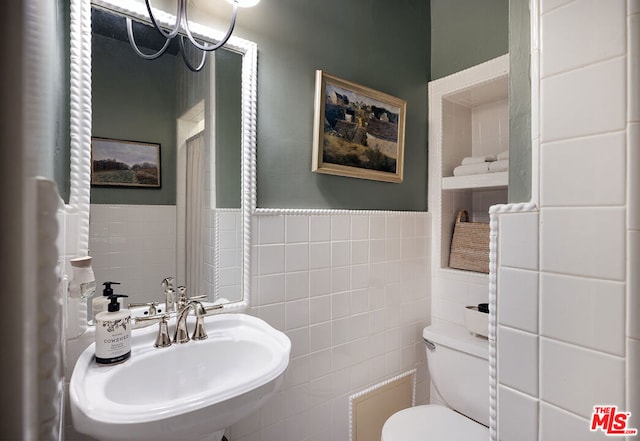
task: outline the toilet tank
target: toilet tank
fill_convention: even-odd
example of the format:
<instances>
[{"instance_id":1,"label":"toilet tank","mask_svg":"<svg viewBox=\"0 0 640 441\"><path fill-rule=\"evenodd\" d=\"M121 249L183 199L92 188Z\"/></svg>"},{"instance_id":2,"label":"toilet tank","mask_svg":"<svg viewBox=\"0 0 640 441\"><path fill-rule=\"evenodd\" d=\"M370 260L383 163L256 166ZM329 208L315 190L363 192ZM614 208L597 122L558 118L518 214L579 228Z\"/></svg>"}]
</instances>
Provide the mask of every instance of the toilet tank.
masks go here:
<instances>
[{"instance_id":1,"label":"toilet tank","mask_svg":"<svg viewBox=\"0 0 640 441\"><path fill-rule=\"evenodd\" d=\"M423 331L423 335L426 345L428 369L434 386L446 404L453 409L482 424L489 426L489 381L488 340L483 338L472 335L463 327L452 324L439 323L426 327Z\"/></svg>"}]
</instances>

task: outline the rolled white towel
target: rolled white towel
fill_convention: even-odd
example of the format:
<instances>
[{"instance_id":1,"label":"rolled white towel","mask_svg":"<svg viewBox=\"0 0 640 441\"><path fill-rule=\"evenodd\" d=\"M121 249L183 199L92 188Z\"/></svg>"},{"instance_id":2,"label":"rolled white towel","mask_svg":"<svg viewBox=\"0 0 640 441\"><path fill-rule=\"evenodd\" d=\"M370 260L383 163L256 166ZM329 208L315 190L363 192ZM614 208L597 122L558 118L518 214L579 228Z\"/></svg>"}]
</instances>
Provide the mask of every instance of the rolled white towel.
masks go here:
<instances>
[{"instance_id":1,"label":"rolled white towel","mask_svg":"<svg viewBox=\"0 0 640 441\"><path fill-rule=\"evenodd\" d=\"M496 155L485 155L481 156L464 157L460 165L468 165L482 163L495 161L496 159Z\"/></svg>"},{"instance_id":2,"label":"rolled white towel","mask_svg":"<svg viewBox=\"0 0 640 441\"><path fill-rule=\"evenodd\" d=\"M489 164L491 163L485 162L480 163L463 165L456 167L453 171L453 176L462 176L487 173L489 170Z\"/></svg>"},{"instance_id":3,"label":"rolled white towel","mask_svg":"<svg viewBox=\"0 0 640 441\"><path fill-rule=\"evenodd\" d=\"M508 171L509 167L509 160L500 160L488 164L489 172L497 172Z\"/></svg>"},{"instance_id":4,"label":"rolled white towel","mask_svg":"<svg viewBox=\"0 0 640 441\"><path fill-rule=\"evenodd\" d=\"M510 159L509 158L509 150L508 150L498 153L496 157L497 161L506 160Z\"/></svg>"}]
</instances>

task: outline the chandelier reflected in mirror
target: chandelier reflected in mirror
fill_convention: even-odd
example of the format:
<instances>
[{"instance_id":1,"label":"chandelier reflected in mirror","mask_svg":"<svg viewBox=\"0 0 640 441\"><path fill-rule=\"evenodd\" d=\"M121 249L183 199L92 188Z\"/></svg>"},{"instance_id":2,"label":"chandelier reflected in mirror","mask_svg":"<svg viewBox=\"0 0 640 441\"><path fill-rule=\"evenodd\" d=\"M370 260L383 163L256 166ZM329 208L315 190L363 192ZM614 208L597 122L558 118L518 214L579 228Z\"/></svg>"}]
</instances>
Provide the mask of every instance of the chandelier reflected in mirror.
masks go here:
<instances>
[{"instance_id":1,"label":"chandelier reflected in mirror","mask_svg":"<svg viewBox=\"0 0 640 441\"><path fill-rule=\"evenodd\" d=\"M145 0L146 5L150 20L154 27L165 39L165 43L157 52L149 53L145 53L141 51L135 41L132 20L129 18L126 19L129 42L136 53L141 57L148 60L154 60L164 54L174 37L178 37L182 56L185 63L189 69L195 72L201 71L206 62L207 53L214 51L224 46L231 36L235 26L239 6L240 7L252 7L259 3L260 0L225 0L233 6L231 22L225 36L218 42L214 44L200 43L195 39L189 27L187 12L187 0L178 0L177 6L176 21L169 31L163 29L158 23L154 15L150 4L150 0ZM195 64L188 58L186 48L188 43L202 52L201 61Z\"/></svg>"}]
</instances>

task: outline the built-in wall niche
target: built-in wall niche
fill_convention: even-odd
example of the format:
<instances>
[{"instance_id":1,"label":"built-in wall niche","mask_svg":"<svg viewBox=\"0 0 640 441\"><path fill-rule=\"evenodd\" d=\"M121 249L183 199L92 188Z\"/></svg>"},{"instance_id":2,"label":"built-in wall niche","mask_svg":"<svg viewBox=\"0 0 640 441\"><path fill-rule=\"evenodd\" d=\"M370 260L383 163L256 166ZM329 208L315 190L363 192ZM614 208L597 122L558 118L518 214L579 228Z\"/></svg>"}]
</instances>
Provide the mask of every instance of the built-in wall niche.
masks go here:
<instances>
[{"instance_id":1,"label":"built-in wall niche","mask_svg":"<svg viewBox=\"0 0 640 441\"><path fill-rule=\"evenodd\" d=\"M500 154L509 150L509 118L508 101L509 69L508 54L479 65L429 83L430 116L429 120L430 152L430 191L429 204L433 213L433 255L440 257L433 259L434 273L438 278L438 271L447 271L449 277L458 273L467 279L471 276L476 284L487 278L486 274L448 269L450 248L456 216L460 210L468 210L472 222L489 222L489 210L492 205L507 203L508 197L508 170L454 176L454 169L462 164L464 158Z\"/></svg>"},{"instance_id":2,"label":"built-in wall niche","mask_svg":"<svg viewBox=\"0 0 640 441\"><path fill-rule=\"evenodd\" d=\"M494 186L507 185L508 179L506 172L488 173L484 175L454 176L452 171L460 165L463 158L488 155L496 155L509 149L508 74L442 97L442 189L467 188L480 188L486 186Z\"/></svg>"},{"instance_id":3,"label":"built-in wall niche","mask_svg":"<svg viewBox=\"0 0 640 441\"><path fill-rule=\"evenodd\" d=\"M507 187L473 189L443 190L441 202L442 209L441 216L440 240L441 244L440 263L440 268L448 268L449 260L449 255L454 226L457 214L461 210L468 210L471 222L489 222L489 210L492 205L507 203Z\"/></svg>"}]
</instances>

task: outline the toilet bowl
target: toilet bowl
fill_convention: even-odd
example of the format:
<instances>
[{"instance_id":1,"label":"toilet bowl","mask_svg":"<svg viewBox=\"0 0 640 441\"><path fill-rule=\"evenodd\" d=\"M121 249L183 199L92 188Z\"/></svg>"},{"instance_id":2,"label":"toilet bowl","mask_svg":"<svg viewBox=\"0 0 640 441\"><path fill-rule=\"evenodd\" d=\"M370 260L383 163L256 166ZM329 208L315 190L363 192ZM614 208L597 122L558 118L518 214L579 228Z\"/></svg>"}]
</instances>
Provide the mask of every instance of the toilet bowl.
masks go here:
<instances>
[{"instance_id":1,"label":"toilet bowl","mask_svg":"<svg viewBox=\"0 0 640 441\"><path fill-rule=\"evenodd\" d=\"M381 441L484 441L488 440L489 399L488 340L472 335L464 328L451 324L439 324L425 328L423 332L427 354L428 369L435 389L447 406L432 404L412 407L400 411L391 416L385 423L382 430Z\"/></svg>"},{"instance_id":2,"label":"toilet bowl","mask_svg":"<svg viewBox=\"0 0 640 441\"><path fill-rule=\"evenodd\" d=\"M487 441L489 437L488 428L444 406L429 404L405 409L393 415L383 426L381 441L396 441L400 440L411 441Z\"/></svg>"}]
</instances>

